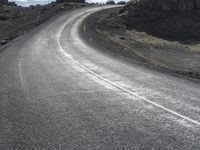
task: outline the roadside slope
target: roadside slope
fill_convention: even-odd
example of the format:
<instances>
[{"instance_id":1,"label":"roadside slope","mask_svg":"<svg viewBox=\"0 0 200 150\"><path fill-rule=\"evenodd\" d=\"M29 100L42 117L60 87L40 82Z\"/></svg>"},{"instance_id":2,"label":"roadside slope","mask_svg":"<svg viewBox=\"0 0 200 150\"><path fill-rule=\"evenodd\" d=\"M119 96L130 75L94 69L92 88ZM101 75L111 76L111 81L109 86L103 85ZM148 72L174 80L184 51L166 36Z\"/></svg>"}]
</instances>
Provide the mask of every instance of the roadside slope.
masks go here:
<instances>
[{"instance_id":1,"label":"roadside slope","mask_svg":"<svg viewBox=\"0 0 200 150\"><path fill-rule=\"evenodd\" d=\"M0 9L0 52L1 52L3 48L1 47L13 39L23 34L27 31L35 27L44 22L53 16L62 12L80 8L81 7L85 6L87 4L65 3L52 3L47 5L41 6L41 5L26 7L22 7L14 5L3 5Z\"/></svg>"},{"instance_id":2,"label":"roadside slope","mask_svg":"<svg viewBox=\"0 0 200 150\"><path fill-rule=\"evenodd\" d=\"M139 98L128 94L122 90L116 88L110 84L104 82L100 77L110 81L143 97L188 117L195 120L200 121L199 84L153 71L131 63L123 61L116 57L111 57L81 40L78 30L82 22L88 14L96 10L93 8L84 8L78 10L56 15L46 22L21 36L9 44L8 48L0 56L0 80L1 78L0 90L0 149L7 149L11 150L20 149L79 149L83 150L94 149L110 150L137 149L137 150L162 149L168 150L187 149L199 150L200 146L200 139L199 126L189 121L185 120L151 105ZM82 68L71 60L72 58L81 64ZM99 77L95 77L91 72L95 72Z\"/></svg>"},{"instance_id":3,"label":"roadside slope","mask_svg":"<svg viewBox=\"0 0 200 150\"><path fill-rule=\"evenodd\" d=\"M185 45L178 42L173 42L152 36L147 34L143 32L139 32L135 30L127 30L123 22L122 18L119 14L120 8L116 9L105 10L92 15L87 18L83 24L87 26L87 30L83 34L83 35L87 41L99 46L106 50L108 49L115 53L121 53L119 54L129 58L136 63L152 68L159 71L165 72L179 76L189 78L195 80L199 80L200 76L200 53L197 51L193 51L189 50L188 45Z\"/></svg>"}]
</instances>

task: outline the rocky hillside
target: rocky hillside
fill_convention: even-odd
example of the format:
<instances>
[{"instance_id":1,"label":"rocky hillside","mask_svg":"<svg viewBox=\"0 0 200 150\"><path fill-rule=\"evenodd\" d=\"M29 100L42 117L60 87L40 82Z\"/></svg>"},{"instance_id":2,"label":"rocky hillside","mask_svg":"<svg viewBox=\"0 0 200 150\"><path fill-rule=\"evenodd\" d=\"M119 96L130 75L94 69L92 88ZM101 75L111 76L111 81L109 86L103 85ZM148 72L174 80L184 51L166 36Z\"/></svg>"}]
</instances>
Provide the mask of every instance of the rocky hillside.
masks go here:
<instances>
[{"instance_id":1,"label":"rocky hillside","mask_svg":"<svg viewBox=\"0 0 200 150\"><path fill-rule=\"evenodd\" d=\"M2 6L4 4L8 4L8 0L1 0L0 2L0 6Z\"/></svg>"},{"instance_id":2,"label":"rocky hillside","mask_svg":"<svg viewBox=\"0 0 200 150\"><path fill-rule=\"evenodd\" d=\"M150 34L171 40L200 40L200 0L141 0L135 3L131 3L124 8L122 12L127 14L123 16L126 23L128 29L135 29L139 31L143 31Z\"/></svg>"},{"instance_id":3,"label":"rocky hillside","mask_svg":"<svg viewBox=\"0 0 200 150\"><path fill-rule=\"evenodd\" d=\"M155 10L157 10L168 13L171 12L169 13L176 12L186 12L198 9L200 9L200 1L198 0L141 0L137 2L137 6L143 8L141 7L145 8L144 7L148 9Z\"/></svg>"},{"instance_id":4,"label":"rocky hillside","mask_svg":"<svg viewBox=\"0 0 200 150\"><path fill-rule=\"evenodd\" d=\"M180 14L183 13L187 13L192 12L198 10L200 10L200 0L141 0L138 2L134 3L130 3L127 8L128 10L128 15L132 17L145 17L146 15L146 19L150 20L154 19L163 18L167 16Z\"/></svg>"},{"instance_id":5,"label":"rocky hillside","mask_svg":"<svg viewBox=\"0 0 200 150\"><path fill-rule=\"evenodd\" d=\"M46 5L41 6L41 5L27 7L23 7L17 6L12 2L8 2L7 0L0 0L0 2L4 2L5 3L1 3L0 12L0 47L8 42L14 38L22 34L28 30L40 24L52 16L60 12L74 9L74 5L77 8L84 6L86 5L84 4L78 4L72 3L74 4L66 3L62 3L56 4L58 3L53 3Z\"/></svg>"},{"instance_id":6,"label":"rocky hillside","mask_svg":"<svg viewBox=\"0 0 200 150\"><path fill-rule=\"evenodd\" d=\"M104 11L94 14L83 23L88 27L88 31L84 34L89 41L101 46L102 49L111 50L115 53L118 53L131 59L136 63L141 64L152 69L172 74L196 79L200 80L200 12L197 10L193 10L184 12L174 11L174 13L170 15L162 16L164 14L162 9L155 9L155 7L149 7L151 3L147 3L142 6L143 3L135 4L132 3L119 10L115 8L108 11ZM130 14L130 11L134 11L140 15ZM140 8L139 13L134 9ZM145 16L145 12L148 12Z\"/></svg>"}]
</instances>

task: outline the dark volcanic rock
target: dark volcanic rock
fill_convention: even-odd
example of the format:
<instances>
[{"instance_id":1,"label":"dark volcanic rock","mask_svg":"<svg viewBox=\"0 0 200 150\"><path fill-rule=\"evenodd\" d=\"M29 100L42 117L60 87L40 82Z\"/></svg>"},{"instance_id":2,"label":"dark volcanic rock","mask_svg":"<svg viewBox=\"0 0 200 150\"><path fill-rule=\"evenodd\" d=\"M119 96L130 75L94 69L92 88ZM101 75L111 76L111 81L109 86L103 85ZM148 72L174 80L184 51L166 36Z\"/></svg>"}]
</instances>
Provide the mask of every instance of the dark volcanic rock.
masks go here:
<instances>
[{"instance_id":1,"label":"dark volcanic rock","mask_svg":"<svg viewBox=\"0 0 200 150\"><path fill-rule=\"evenodd\" d=\"M16 6L15 2L8 2L8 0L0 0L0 7L4 7L2 6L5 5Z\"/></svg>"},{"instance_id":2,"label":"dark volcanic rock","mask_svg":"<svg viewBox=\"0 0 200 150\"><path fill-rule=\"evenodd\" d=\"M147 21L168 16L176 14L185 13L193 11L198 10L200 9L200 0L140 0L139 2L135 3L130 3L130 5L128 7L129 16L138 17L144 17L143 19Z\"/></svg>"},{"instance_id":3,"label":"dark volcanic rock","mask_svg":"<svg viewBox=\"0 0 200 150\"><path fill-rule=\"evenodd\" d=\"M0 0L0 6L2 6L4 4L8 4L8 0Z\"/></svg>"},{"instance_id":4,"label":"dark volcanic rock","mask_svg":"<svg viewBox=\"0 0 200 150\"><path fill-rule=\"evenodd\" d=\"M135 30L146 32L153 35L171 40L187 41L193 39L191 40L200 41L200 0L141 0L135 3L131 3L127 5L124 11L128 12L125 18L124 18L128 29L137 29Z\"/></svg>"},{"instance_id":5,"label":"dark volcanic rock","mask_svg":"<svg viewBox=\"0 0 200 150\"><path fill-rule=\"evenodd\" d=\"M196 9L200 9L200 1L198 0L141 0L138 2L138 6L141 7L145 7L152 10L158 10L164 12L186 12L191 11Z\"/></svg>"}]
</instances>

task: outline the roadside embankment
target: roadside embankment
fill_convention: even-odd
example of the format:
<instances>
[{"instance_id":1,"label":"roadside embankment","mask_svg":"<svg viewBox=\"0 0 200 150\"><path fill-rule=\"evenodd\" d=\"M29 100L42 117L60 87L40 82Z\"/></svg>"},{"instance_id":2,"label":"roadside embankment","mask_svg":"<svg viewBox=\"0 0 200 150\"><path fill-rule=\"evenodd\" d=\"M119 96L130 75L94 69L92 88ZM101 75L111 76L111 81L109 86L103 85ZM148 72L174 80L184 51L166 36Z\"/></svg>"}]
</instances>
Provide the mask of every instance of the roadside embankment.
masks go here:
<instances>
[{"instance_id":1,"label":"roadside embankment","mask_svg":"<svg viewBox=\"0 0 200 150\"><path fill-rule=\"evenodd\" d=\"M22 7L14 5L2 5L0 9L0 47L4 45L16 37L17 37L27 31L42 23L54 15L59 13L65 11L76 9L81 7L86 6L86 4L70 3L50 3L52 4L45 5L43 6L39 5L27 7Z\"/></svg>"},{"instance_id":2,"label":"roadside embankment","mask_svg":"<svg viewBox=\"0 0 200 150\"><path fill-rule=\"evenodd\" d=\"M189 44L183 43L179 41L173 41L148 34L143 31L138 31L134 29L128 29L124 18L127 14L126 10L122 12L121 8L114 8L112 9L104 10L100 12L95 13L90 16L83 22L83 26L86 26L86 29L83 33L83 35L87 41L96 45L100 47L105 50L110 50L115 53L122 55L141 65L160 71L196 80L200 80L200 55L199 46L196 40L194 45L191 41Z\"/></svg>"}]
</instances>

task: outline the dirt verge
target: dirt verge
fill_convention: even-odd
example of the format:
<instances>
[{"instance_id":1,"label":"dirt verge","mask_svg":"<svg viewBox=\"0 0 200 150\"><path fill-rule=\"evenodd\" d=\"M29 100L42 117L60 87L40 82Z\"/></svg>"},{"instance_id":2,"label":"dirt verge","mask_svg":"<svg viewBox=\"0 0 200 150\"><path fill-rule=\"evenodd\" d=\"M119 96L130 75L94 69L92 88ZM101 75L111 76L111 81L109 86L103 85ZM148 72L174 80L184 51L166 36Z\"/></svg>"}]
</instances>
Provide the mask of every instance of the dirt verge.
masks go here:
<instances>
[{"instance_id":1,"label":"dirt verge","mask_svg":"<svg viewBox=\"0 0 200 150\"><path fill-rule=\"evenodd\" d=\"M120 8L113 8L115 9L104 10L100 12L95 13L88 17L83 23L84 26L86 26L86 31L82 34L88 42L92 43L97 46L106 51L110 50L115 53L117 53L130 59L134 62L149 68L168 73L178 76L191 79L196 81L200 81L200 55L199 51L192 51L191 47L198 49L196 45L185 45L175 41L170 41L159 38L149 35L144 32L139 32L135 30L127 30L123 23L122 17L116 17L119 13Z\"/></svg>"}]
</instances>

